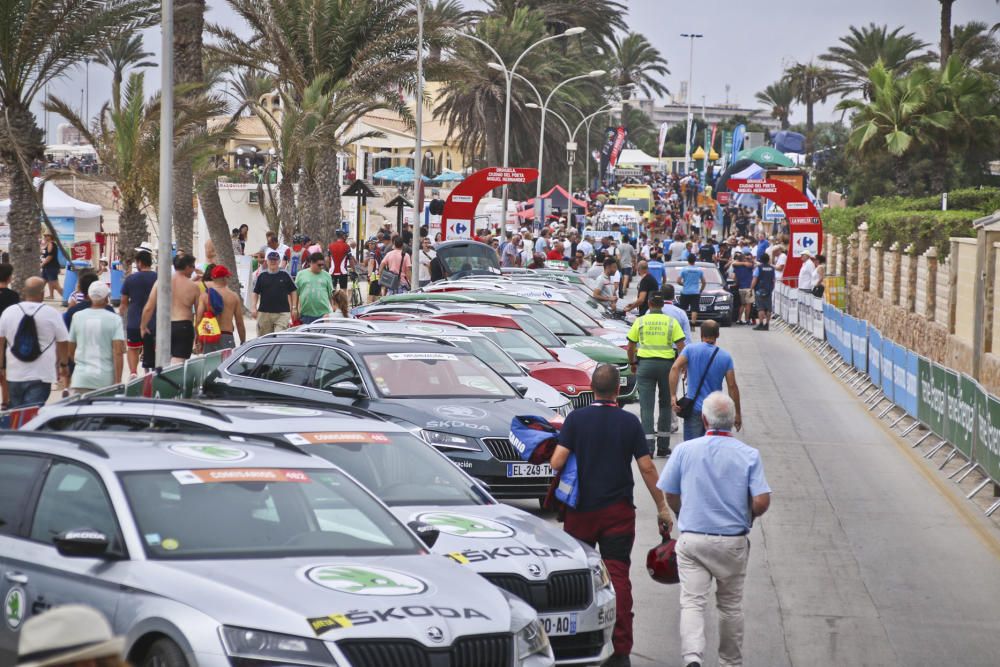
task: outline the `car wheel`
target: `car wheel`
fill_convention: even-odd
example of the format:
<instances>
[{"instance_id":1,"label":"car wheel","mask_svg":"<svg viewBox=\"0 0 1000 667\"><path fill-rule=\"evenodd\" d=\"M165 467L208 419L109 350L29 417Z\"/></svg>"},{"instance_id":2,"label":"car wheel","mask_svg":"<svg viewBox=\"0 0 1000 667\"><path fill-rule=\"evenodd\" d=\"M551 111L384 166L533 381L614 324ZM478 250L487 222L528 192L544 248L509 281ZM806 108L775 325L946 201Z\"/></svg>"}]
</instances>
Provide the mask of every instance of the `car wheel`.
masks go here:
<instances>
[{"instance_id":1,"label":"car wheel","mask_svg":"<svg viewBox=\"0 0 1000 667\"><path fill-rule=\"evenodd\" d=\"M188 667L188 663L184 656L183 652L178 645L169 639L164 638L156 641L151 645L142 662L142 667Z\"/></svg>"}]
</instances>

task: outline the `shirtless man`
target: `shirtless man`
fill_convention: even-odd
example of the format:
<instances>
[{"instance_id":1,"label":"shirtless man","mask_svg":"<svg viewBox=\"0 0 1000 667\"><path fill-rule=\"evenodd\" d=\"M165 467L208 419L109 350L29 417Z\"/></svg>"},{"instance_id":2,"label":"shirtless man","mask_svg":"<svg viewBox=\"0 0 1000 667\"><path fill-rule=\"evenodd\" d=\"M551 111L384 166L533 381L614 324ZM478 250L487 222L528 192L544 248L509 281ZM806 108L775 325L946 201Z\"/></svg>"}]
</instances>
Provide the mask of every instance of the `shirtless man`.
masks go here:
<instances>
[{"instance_id":1,"label":"shirtless man","mask_svg":"<svg viewBox=\"0 0 1000 667\"><path fill-rule=\"evenodd\" d=\"M191 357L195 339L195 331L193 317L200 294L198 283L191 279L195 272L196 258L190 254L178 255L174 258L173 265L175 270L172 279L171 328L170 345L172 364L180 363ZM141 330L144 336L150 332L150 323L156 308L157 294L157 285L154 283L149 299L143 311L141 323Z\"/></svg>"},{"instance_id":2,"label":"shirtless man","mask_svg":"<svg viewBox=\"0 0 1000 667\"><path fill-rule=\"evenodd\" d=\"M241 343L246 341L246 337L241 298L227 286L227 279L231 276L231 272L223 265L217 265L212 272L212 286L208 289L214 289L222 298L223 307L220 313L210 306L210 297L208 291L200 295L198 300L195 321L200 322L206 311L211 309L218 321L221 332L221 338L218 342L202 344L199 340L198 346L204 354L224 349L232 349L236 347L236 342L233 334L234 326Z\"/></svg>"}]
</instances>

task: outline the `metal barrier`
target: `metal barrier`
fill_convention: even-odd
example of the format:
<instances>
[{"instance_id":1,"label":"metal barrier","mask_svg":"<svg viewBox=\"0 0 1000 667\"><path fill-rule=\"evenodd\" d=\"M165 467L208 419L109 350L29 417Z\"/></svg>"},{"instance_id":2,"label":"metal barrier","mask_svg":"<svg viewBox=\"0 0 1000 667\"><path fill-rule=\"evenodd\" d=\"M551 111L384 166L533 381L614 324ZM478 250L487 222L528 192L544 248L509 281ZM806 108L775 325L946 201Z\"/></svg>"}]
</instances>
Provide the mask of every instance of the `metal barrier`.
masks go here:
<instances>
[{"instance_id":1,"label":"metal barrier","mask_svg":"<svg viewBox=\"0 0 1000 667\"><path fill-rule=\"evenodd\" d=\"M923 456L928 459L944 449L948 454L938 468L942 470L957 457L965 462L948 476L958 484L978 469L985 479L966 495L969 500L1000 479L1000 398L988 393L973 378L936 363L888 339L866 321L852 317L833 305L785 284L778 284L775 295L775 313L798 339L817 351L834 374L847 382L872 412L880 409L879 418L891 417L890 428L898 428L904 438L919 427L926 432L911 445L916 448L933 439ZM984 510L988 517L1000 508L1000 499Z\"/></svg>"}]
</instances>

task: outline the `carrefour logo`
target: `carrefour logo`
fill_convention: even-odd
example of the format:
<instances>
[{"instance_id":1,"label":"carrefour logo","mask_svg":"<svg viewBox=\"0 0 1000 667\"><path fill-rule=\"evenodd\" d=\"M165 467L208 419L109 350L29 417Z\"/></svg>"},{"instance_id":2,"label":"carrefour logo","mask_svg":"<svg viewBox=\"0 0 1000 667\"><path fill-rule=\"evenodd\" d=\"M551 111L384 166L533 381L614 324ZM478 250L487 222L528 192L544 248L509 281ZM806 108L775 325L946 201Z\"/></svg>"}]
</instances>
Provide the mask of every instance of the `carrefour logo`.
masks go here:
<instances>
[{"instance_id":1,"label":"carrefour logo","mask_svg":"<svg viewBox=\"0 0 1000 667\"><path fill-rule=\"evenodd\" d=\"M349 565L326 565L313 567L306 572L306 578L313 583L337 592L369 596L404 596L420 594L427 590L427 584L421 580L401 572L383 568Z\"/></svg>"},{"instance_id":2,"label":"carrefour logo","mask_svg":"<svg viewBox=\"0 0 1000 667\"><path fill-rule=\"evenodd\" d=\"M516 533L513 529L501 523L483 518L445 512L429 512L416 515L414 519L433 526L443 533L454 536L493 539L512 537Z\"/></svg>"}]
</instances>

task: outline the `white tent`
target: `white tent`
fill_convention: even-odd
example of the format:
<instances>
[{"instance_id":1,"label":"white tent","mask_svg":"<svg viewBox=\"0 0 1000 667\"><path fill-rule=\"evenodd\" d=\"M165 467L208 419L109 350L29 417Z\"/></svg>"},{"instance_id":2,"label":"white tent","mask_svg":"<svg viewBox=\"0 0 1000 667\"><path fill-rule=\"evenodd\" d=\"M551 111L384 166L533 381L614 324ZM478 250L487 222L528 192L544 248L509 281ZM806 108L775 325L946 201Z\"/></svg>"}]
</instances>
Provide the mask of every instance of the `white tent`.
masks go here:
<instances>
[{"instance_id":1,"label":"white tent","mask_svg":"<svg viewBox=\"0 0 1000 667\"><path fill-rule=\"evenodd\" d=\"M656 158L647 154L643 151L638 149L626 149L622 151L617 164L624 167L633 166L631 167L646 166L657 166L661 162Z\"/></svg>"},{"instance_id":2,"label":"white tent","mask_svg":"<svg viewBox=\"0 0 1000 667\"><path fill-rule=\"evenodd\" d=\"M91 220L96 224L102 213L102 206L81 201L74 198L49 181L45 186L43 192L43 204L46 214L51 217L64 217L76 219L77 224L86 227ZM6 219L11 207L11 199L0 200L0 218Z\"/></svg>"}]
</instances>

